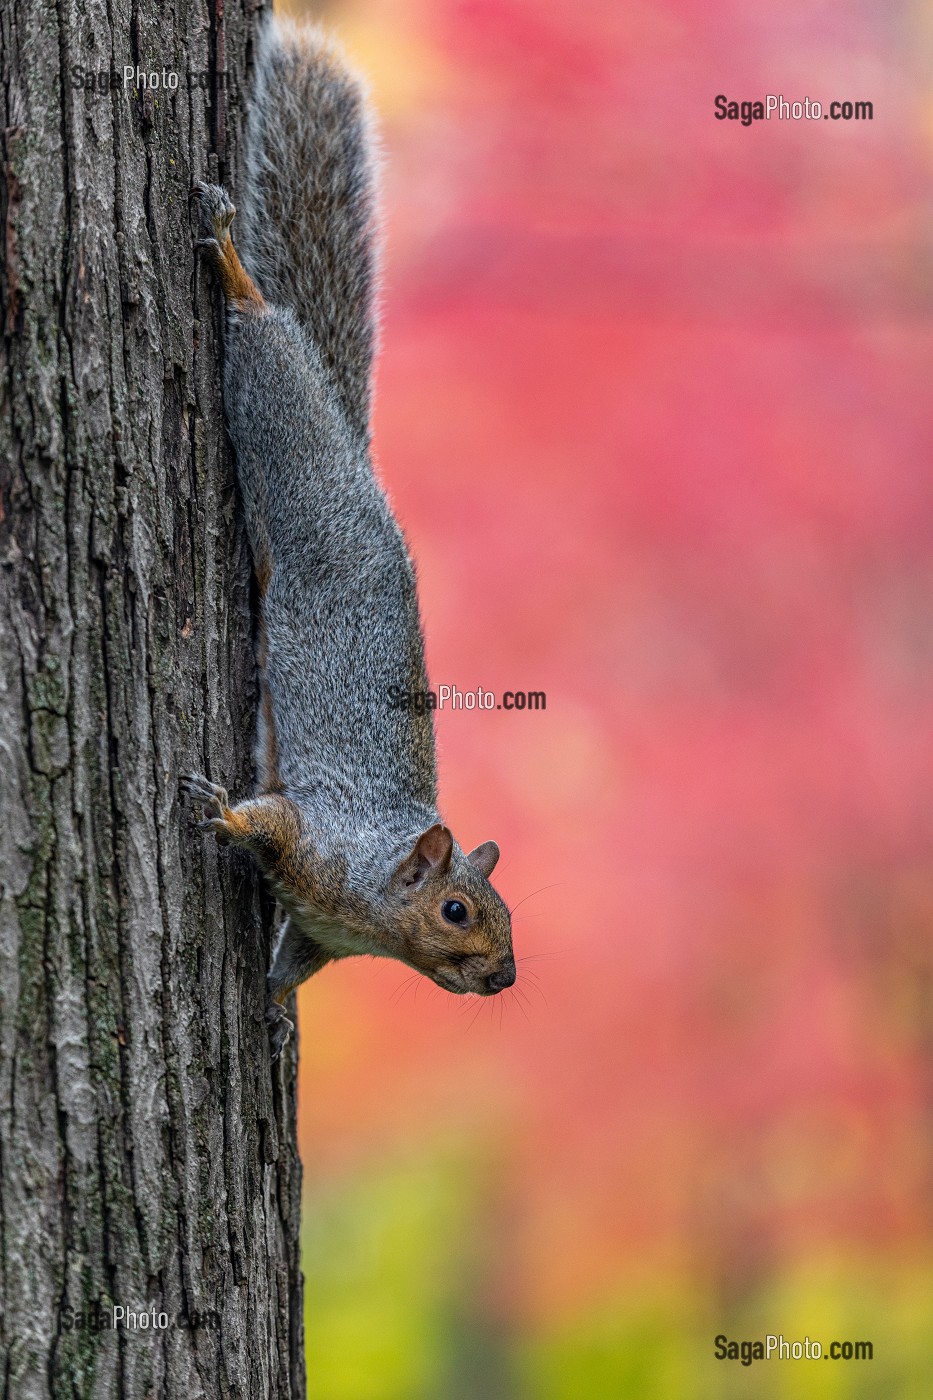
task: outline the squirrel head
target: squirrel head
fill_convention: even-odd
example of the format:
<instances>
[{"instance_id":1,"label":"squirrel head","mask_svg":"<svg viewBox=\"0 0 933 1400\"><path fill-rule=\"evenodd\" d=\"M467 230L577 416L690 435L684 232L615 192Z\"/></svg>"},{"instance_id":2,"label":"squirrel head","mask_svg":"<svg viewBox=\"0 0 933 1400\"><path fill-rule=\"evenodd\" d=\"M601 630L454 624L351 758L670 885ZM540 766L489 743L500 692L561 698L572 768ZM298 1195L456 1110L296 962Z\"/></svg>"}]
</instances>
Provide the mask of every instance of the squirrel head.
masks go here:
<instances>
[{"instance_id":1,"label":"squirrel head","mask_svg":"<svg viewBox=\"0 0 933 1400\"><path fill-rule=\"evenodd\" d=\"M388 893L394 908L393 925L402 942L398 956L446 990L456 994L492 995L514 984L516 975L509 910L488 879L498 860L499 848L489 840L465 855L444 825L435 824L422 833L391 876Z\"/></svg>"}]
</instances>

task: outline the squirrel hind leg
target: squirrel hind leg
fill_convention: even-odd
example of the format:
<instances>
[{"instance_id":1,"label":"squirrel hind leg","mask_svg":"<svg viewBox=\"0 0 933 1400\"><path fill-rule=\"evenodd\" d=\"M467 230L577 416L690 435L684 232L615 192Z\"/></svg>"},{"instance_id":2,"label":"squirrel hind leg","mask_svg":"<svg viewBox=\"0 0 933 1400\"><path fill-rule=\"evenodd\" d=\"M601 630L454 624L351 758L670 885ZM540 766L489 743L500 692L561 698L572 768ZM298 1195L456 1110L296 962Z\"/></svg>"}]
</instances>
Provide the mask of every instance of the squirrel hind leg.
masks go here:
<instances>
[{"instance_id":1,"label":"squirrel hind leg","mask_svg":"<svg viewBox=\"0 0 933 1400\"><path fill-rule=\"evenodd\" d=\"M243 268L230 235L230 229L236 210L228 193L222 186L197 181L192 187L192 198L197 198L203 236L197 240L197 246L206 249L212 258L227 302L240 310L248 310L257 314L266 311L266 303L259 289Z\"/></svg>"},{"instance_id":2,"label":"squirrel hind leg","mask_svg":"<svg viewBox=\"0 0 933 1400\"><path fill-rule=\"evenodd\" d=\"M331 961L333 955L305 933L289 917L282 927L267 979L268 992L271 1001L282 1005L293 990Z\"/></svg>"},{"instance_id":3,"label":"squirrel hind leg","mask_svg":"<svg viewBox=\"0 0 933 1400\"><path fill-rule=\"evenodd\" d=\"M285 1011L284 1007L277 1002L271 1000L267 1006L265 1018L268 1030L270 1045L270 1058L273 1063L278 1060L294 1032L294 1023Z\"/></svg>"}]
</instances>

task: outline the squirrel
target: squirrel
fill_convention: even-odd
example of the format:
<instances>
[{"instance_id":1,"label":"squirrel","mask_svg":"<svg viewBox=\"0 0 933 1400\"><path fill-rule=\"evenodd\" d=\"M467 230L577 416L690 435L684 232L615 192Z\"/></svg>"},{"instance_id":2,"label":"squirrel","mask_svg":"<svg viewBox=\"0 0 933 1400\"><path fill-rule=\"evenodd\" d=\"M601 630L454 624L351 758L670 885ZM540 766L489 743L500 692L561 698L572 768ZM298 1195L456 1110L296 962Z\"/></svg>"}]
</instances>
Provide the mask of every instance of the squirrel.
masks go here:
<instances>
[{"instance_id":1,"label":"squirrel","mask_svg":"<svg viewBox=\"0 0 933 1400\"><path fill-rule=\"evenodd\" d=\"M291 991L330 961L358 954L396 958L453 994L493 995L515 983L510 911L488 880L500 856L496 843L487 840L465 854L438 813L432 714L389 707L389 689L428 690L414 569L406 543L372 468L369 427L374 343L375 212L368 110L358 82L323 32L270 19L259 36L255 97L248 124L241 263L229 232L236 210L224 187L197 182L193 188L203 235L198 242L215 267L226 304L224 403L260 600L256 796L232 804L225 789L196 773L181 781L201 809L203 829L252 853L285 913L268 976L268 1019L273 1058L279 1055L294 1027L283 1006Z\"/></svg>"}]
</instances>

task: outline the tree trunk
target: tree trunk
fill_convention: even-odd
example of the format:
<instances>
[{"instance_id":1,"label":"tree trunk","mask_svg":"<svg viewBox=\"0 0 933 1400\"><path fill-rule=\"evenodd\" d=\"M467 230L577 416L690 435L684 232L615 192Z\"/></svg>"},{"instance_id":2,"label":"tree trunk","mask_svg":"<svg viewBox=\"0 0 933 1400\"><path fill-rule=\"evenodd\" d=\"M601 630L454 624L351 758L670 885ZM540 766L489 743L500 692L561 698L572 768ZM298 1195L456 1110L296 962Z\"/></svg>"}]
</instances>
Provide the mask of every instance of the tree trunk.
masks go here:
<instances>
[{"instance_id":1,"label":"tree trunk","mask_svg":"<svg viewBox=\"0 0 933 1400\"><path fill-rule=\"evenodd\" d=\"M270 1070L264 1012L271 911L249 865L199 834L177 787L180 772L201 769L241 796L251 784L255 702L249 567L222 422L220 312L214 287L196 265L187 192L196 176L237 182L253 19L250 2L175 0L169 6L8 0L0 14L3 132L4 333L0 405L0 812L0 1397L91 1397L296 1397L304 1395L298 1242L300 1170L295 1149L295 1050ZM123 86L123 64L178 78L178 90ZM120 1308L149 1315L147 1329L126 1324L100 1331Z\"/></svg>"}]
</instances>

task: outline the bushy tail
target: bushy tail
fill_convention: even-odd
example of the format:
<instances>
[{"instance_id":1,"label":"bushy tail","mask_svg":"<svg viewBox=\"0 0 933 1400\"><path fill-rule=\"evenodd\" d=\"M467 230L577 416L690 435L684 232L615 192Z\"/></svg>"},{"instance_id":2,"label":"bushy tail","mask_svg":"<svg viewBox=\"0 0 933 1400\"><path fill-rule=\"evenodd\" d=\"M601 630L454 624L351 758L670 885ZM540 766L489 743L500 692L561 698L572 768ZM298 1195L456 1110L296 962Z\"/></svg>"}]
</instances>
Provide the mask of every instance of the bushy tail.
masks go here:
<instances>
[{"instance_id":1,"label":"bushy tail","mask_svg":"<svg viewBox=\"0 0 933 1400\"><path fill-rule=\"evenodd\" d=\"M352 426L368 438L374 341L375 207L373 188L373 141L366 101L359 83L332 42L319 30L269 18L260 34L256 85L247 134L246 186L240 206L243 261L268 300L292 308L317 345Z\"/></svg>"}]
</instances>

